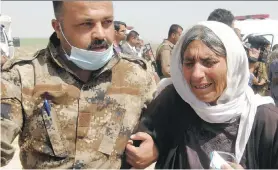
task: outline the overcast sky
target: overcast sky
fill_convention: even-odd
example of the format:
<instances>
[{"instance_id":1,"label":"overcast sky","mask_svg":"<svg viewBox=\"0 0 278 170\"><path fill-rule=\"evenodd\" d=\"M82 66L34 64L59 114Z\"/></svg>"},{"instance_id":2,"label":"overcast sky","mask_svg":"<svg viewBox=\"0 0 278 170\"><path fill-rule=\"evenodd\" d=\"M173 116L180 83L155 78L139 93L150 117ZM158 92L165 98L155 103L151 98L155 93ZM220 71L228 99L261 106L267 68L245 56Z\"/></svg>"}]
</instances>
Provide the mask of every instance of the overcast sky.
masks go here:
<instances>
[{"instance_id":1,"label":"overcast sky","mask_svg":"<svg viewBox=\"0 0 278 170\"><path fill-rule=\"evenodd\" d=\"M206 2L198 1L196 2L190 1L119 1L114 1L115 20L120 20L125 22L129 25L134 26L136 31L146 40L153 42L159 42L167 36L168 31L170 24L179 24L185 28L201 20L206 20L210 12L217 8L224 8L230 10L235 15L262 14L269 14L272 19L278 19L278 1L210 1ZM12 17L12 27L14 36L25 37L37 37L48 38L53 31L51 24L51 19L54 17L52 5L52 1L1 1L1 13Z\"/></svg>"}]
</instances>

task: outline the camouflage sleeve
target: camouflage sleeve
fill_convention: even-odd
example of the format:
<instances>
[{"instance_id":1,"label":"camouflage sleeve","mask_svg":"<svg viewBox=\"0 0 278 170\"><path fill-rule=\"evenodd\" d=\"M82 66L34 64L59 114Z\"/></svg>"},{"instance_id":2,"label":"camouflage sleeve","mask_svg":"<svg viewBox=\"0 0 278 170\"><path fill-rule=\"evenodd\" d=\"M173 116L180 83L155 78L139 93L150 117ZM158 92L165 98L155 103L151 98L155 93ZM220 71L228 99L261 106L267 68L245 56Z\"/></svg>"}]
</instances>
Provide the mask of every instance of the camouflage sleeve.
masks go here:
<instances>
[{"instance_id":1,"label":"camouflage sleeve","mask_svg":"<svg viewBox=\"0 0 278 170\"><path fill-rule=\"evenodd\" d=\"M144 95L145 96L144 98L144 102L146 106L153 100L154 96L155 93L157 88L157 84L155 79L155 75L153 71L152 70L150 65L147 65L147 73L146 71L147 76L145 77L147 77L146 92Z\"/></svg>"},{"instance_id":2,"label":"camouflage sleeve","mask_svg":"<svg viewBox=\"0 0 278 170\"><path fill-rule=\"evenodd\" d=\"M262 76L265 80L268 80L267 68L265 63L263 63L262 66L263 71L261 72L263 73Z\"/></svg>"},{"instance_id":3,"label":"camouflage sleeve","mask_svg":"<svg viewBox=\"0 0 278 170\"><path fill-rule=\"evenodd\" d=\"M171 53L171 48L168 46L166 45L162 47L161 52L161 62L162 72L165 77L170 77L170 69Z\"/></svg>"},{"instance_id":4,"label":"camouflage sleeve","mask_svg":"<svg viewBox=\"0 0 278 170\"><path fill-rule=\"evenodd\" d=\"M157 89L157 84L155 80L155 76L154 75L148 66L147 64L147 70L145 71L146 75L145 77L146 77L144 84L141 84L141 87L143 91L142 98L144 105L144 106L141 113L140 120L144 115L146 110L149 106L152 101L153 101L155 94L155 93ZM139 121L137 125L134 129L133 133L139 132L140 130L138 129ZM139 143L137 143L136 146L139 146Z\"/></svg>"},{"instance_id":5,"label":"camouflage sleeve","mask_svg":"<svg viewBox=\"0 0 278 170\"><path fill-rule=\"evenodd\" d=\"M1 83L1 166L8 164L8 163L12 158L14 154L15 150L11 144L15 138L19 133L20 132L23 125L23 119L21 103L21 94L20 79L19 74L16 69L12 69L12 70L2 72Z\"/></svg>"},{"instance_id":6,"label":"camouflage sleeve","mask_svg":"<svg viewBox=\"0 0 278 170\"><path fill-rule=\"evenodd\" d=\"M258 70L258 74L260 74L260 79L268 80L268 77L266 68L266 64L264 63L259 63Z\"/></svg>"}]
</instances>

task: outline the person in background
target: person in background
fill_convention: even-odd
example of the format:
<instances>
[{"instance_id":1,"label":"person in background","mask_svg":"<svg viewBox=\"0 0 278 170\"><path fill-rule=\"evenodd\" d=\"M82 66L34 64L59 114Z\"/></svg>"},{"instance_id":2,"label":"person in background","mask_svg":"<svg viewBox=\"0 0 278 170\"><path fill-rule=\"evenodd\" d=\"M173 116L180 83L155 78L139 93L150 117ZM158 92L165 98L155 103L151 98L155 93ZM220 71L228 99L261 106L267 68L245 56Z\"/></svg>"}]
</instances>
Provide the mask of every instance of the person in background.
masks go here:
<instances>
[{"instance_id":1,"label":"person in background","mask_svg":"<svg viewBox=\"0 0 278 170\"><path fill-rule=\"evenodd\" d=\"M136 51L137 51L138 57L142 58L143 57L144 43L143 39L139 36L139 40L135 47Z\"/></svg>"},{"instance_id":2,"label":"person in background","mask_svg":"<svg viewBox=\"0 0 278 170\"><path fill-rule=\"evenodd\" d=\"M124 22L118 21L114 21L115 37L115 39L113 43L114 44L114 48L118 53L121 52L122 52L121 46L121 42L126 39L126 24Z\"/></svg>"},{"instance_id":3,"label":"person in background","mask_svg":"<svg viewBox=\"0 0 278 170\"><path fill-rule=\"evenodd\" d=\"M136 46L139 42L139 36L138 32L137 32L133 30L131 30L128 34L126 40L127 41L123 43L121 47L122 47L122 53L130 55L135 57L135 56L137 57L138 55L136 50Z\"/></svg>"},{"instance_id":4,"label":"person in background","mask_svg":"<svg viewBox=\"0 0 278 170\"><path fill-rule=\"evenodd\" d=\"M142 56L142 58L146 60L154 75L155 79L157 83L158 84L160 80L160 79L157 73L157 67L154 56L152 48L150 43L146 44L145 44L142 49L143 49Z\"/></svg>"},{"instance_id":5,"label":"person in background","mask_svg":"<svg viewBox=\"0 0 278 170\"><path fill-rule=\"evenodd\" d=\"M237 28L234 28L235 33L236 33L242 43L242 41L241 30Z\"/></svg>"},{"instance_id":6,"label":"person in background","mask_svg":"<svg viewBox=\"0 0 278 170\"><path fill-rule=\"evenodd\" d=\"M260 50L254 49L256 48L250 48L252 49L248 49L248 58L249 66L250 76L248 84L252 89L253 84L254 85L262 85L266 82L263 81L259 82L259 81L256 76L255 78L254 71L256 67L257 67L259 55L260 55Z\"/></svg>"},{"instance_id":7,"label":"person in background","mask_svg":"<svg viewBox=\"0 0 278 170\"><path fill-rule=\"evenodd\" d=\"M1 69L2 67L8 60L8 58L3 50L1 48Z\"/></svg>"},{"instance_id":8,"label":"person in background","mask_svg":"<svg viewBox=\"0 0 278 170\"><path fill-rule=\"evenodd\" d=\"M263 96L264 96L268 95L269 91L269 86L268 69L269 68L268 65L267 60L270 49L270 43L267 39L263 37L264 39L264 40L269 44L265 45L263 52L261 49L260 55L259 57L260 61L258 61L254 70L254 75L258 80L260 84L256 85L255 83L253 86L253 88L254 92L259 94Z\"/></svg>"},{"instance_id":9,"label":"person in background","mask_svg":"<svg viewBox=\"0 0 278 170\"><path fill-rule=\"evenodd\" d=\"M233 14L232 15L231 11L224 9L219 8L217 9L216 9L212 12L210 14L207 20L210 21L215 21L223 23L227 25L232 28L234 28L234 22L235 18Z\"/></svg>"},{"instance_id":10,"label":"person in background","mask_svg":"<svg viewBox=\"0 0 278 170\"><path fill-rule=\"evenodd\" d=\"M277 54L276 56L278 49L278 44L275 44L272 48L272 52L269 54L267 63L270 64L272 63L273 59L276 59L277 58Z\"/></svg>"},{"instance_id":11,"label":"person in background","mask_svg":"<svg viewBox=\"0 0 278 170\"><path fill-rule=\"evenodd\" d=\"M247 56L241 42L231 28L222 23L213 21L205 21L196 24L189 29L181 38L174 48L171 63L171 78L166 78L173 83L167 86L150 104L143 114L137 133L131 136L131 140L140 140L144 135L144 139L138 147L134 147L131 142L126 146L127 160L132 164L134 168L144 168L157 160L155 169L214 169L211 165L211 155L214 151L223 152L230 155L230 159L225 159L228 164L223 164L219 161L219 169L278 169L278 108L274 106L273 98L256 95L248 85L249 74Z\"/></svg>"},{"instance_id":12,"label":"person in background","mask_svg":"<svg viewBox=\"0 0 278 170\"><path fill-rule=\"evenodd\" d=\"M277 108L278 106L278 44L276 44L275 46L274 44L273 50L270 54L270 60L268 73L270 82L270 94L274 100L276 104Z\"/></svg>"},{"instance_id":13,"label":"person in background","mask_svg":"<svg viewBox=\"0 0 278 170\"><path fill-rule=\"evenodd\" d=\"M157 67L157 73L160 78L161 79L166 77L170 77L170 68L171 54L175 44L176 44L179 39L180 35L181 36L183 29L180 25L174 24L172 24L169 29L168 34L168 38L163 40L163 41L158 47L156 51L156 58L155 56Z\"/></svg>"}]
</instances>

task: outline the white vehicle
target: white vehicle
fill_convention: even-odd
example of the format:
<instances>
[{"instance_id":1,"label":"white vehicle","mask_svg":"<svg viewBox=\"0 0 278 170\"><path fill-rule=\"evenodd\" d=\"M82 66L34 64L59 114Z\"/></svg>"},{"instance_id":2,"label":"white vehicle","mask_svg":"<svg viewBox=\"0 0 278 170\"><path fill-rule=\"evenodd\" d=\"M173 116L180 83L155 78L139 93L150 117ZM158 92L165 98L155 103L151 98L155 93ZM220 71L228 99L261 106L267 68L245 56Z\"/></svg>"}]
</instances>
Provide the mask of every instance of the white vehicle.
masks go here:
<instances>
[{"instance_id":1,"label":"white vehicle","mask_svg":"<svg viewBox=\"0 0 278 170\"><path fill-rule=\"evenodd\" d=\"M4 53L5 56L9 58L13 58L14 57L15 49L14 47L19 47L20 45L20 39L15 37L13 38L11 35L11 17L10 17L6 15L0 15L0 24L1 22L0 29L0 37L1 41L0 43L1 53Z\"/></svg>"},{"instance_id":2,"label":"white vehicle","mask_svg":"<svg viewBox=\"0 0 278 170\"><path fill-rule=\"evenodd\" d=\"M271 44L271 49L276 44L278 44L278 20L269 19L269 15L267 14L258 14L260 15L255 15L239 16L235 17L236 19L235 24L235 28L236 28L240 29L243 42L244 41L245 41L248 36L253 35L261 35L265 37Z\"/></svg>"}]
</instances>

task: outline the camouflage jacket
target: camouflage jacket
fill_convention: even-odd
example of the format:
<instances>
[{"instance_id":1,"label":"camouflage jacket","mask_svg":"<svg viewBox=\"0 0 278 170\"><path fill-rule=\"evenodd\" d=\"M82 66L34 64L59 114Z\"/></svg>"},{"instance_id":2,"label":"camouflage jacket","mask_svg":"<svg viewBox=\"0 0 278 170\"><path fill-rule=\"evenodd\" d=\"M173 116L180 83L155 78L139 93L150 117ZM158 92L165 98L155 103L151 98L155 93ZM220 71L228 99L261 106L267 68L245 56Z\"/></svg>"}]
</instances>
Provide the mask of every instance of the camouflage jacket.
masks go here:
<instances>
[{"instance_id":1,"label":"camouflage jacket","mask_svg":"<svg viewBox=\"0 0 278 170\"><path fill-rule=\"evenodd\" d=\"M156 52L156 56L157 72L160 78L170 77L170 66L172 51L174 47L174 44L173 44L169 41L165 39L158 47Z\"/></svg>"},{"instance_id":2,"label":"camouflage jacket","mask_svg":"<svg viewBox=\"0 0 278 170\"><path fill-rule=\"evenodd\" d=\"M257 67L254 71L254 75L256 76L259 81L261 81L263 78L265 81L269 81L268 80L267 68L266 63L258 62L258 66ZM268 83L263 84L265 85L253 85L253 88L254 92L259 94L263 96L265 96L268 89Z\"/></svg>"},{"instance_id":3,"label":"camouflage jacket","mask_svg":"<svg viewBox=\"0 0 278 170\"><path fill-rule=\"evenodd\" d=\"M156 86L155 81L152 75L148 70L146 63L142 60L132 58L117 54L110 60L106 66L96 73L94 73L88 83L82 83L60 59L58 53L59 41L53 33L46 49L38 51L33 57L21 59L12 60L6 63L2 73L1 84L1 166L7 164L12 157L14 151L11 144L17 135L19 135L20 157L23 168L33 169L52 168L108 168L119 169L127 141L137 125L141 112L152 99ZM44 100L48 100L51 109L49 115L45 109Z\"/></svg>"}]
</instances>

